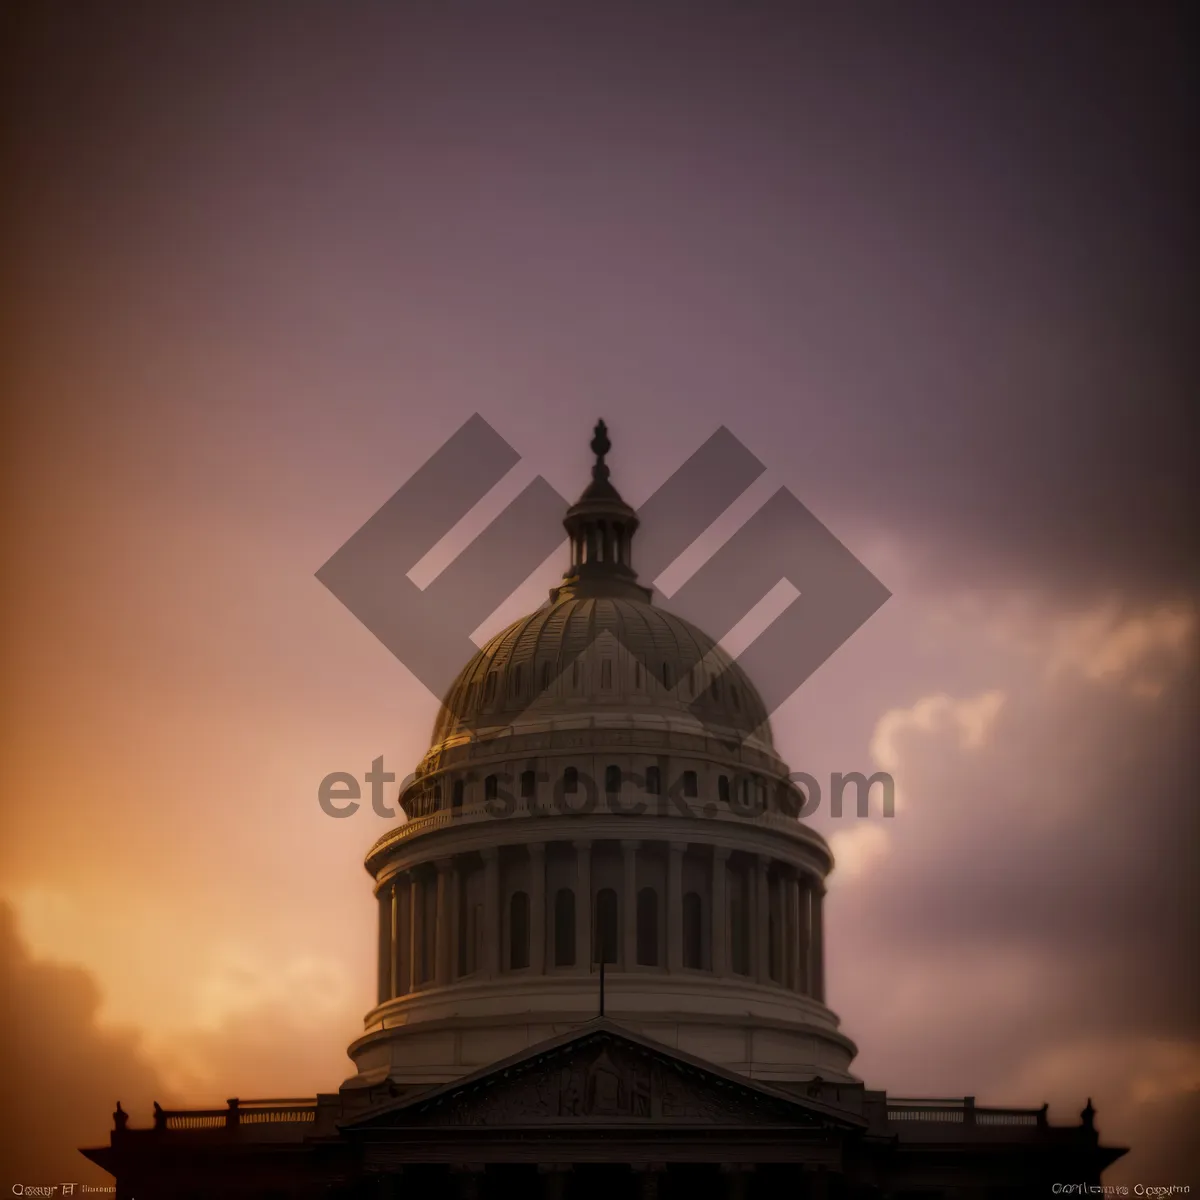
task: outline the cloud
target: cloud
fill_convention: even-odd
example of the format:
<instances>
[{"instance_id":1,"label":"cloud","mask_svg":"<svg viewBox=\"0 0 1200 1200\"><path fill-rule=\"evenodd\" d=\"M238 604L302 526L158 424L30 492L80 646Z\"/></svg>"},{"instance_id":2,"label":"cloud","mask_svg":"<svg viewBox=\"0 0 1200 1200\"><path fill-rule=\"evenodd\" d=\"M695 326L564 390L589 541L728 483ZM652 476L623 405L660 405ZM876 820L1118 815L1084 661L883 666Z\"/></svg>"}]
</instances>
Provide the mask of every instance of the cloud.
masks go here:
<instances>
[{"instance_id":1,"label":"cloud","mask_svg":"<svg viewBox=\"0 0 1200 1200\"><path fill-rule=\"evenodd\" d=\"M3 1041L0 1045L0 1158L12 1174L29 1182L69 1179L103 1184L110 1179L77 1153L77 1147L106 1144L117 1098L136 1125L148 1123L155 1099L167 1107L212 1107L232 1096L305 1096L336 1089L352 1069L343 1049L361 1029L361 1013L348 980L337 964L301 956L277 964L243 947L227 947L201 985L200 1020L170 1033L145 1033L109 1026L100 1018L103 996L94 974L80 967L37 960L22 941L12 905L0 900L0 996L4 997Z\"/></svg>"},{"instance_id":2,"label":"cloud","mask_svg":"<svg viewBox=\"0 0 1200 1200\"><path fill-rule=\"evenodd\" d=\"M1101 606L1055 612L1043 604L977 599L941 623L946 640L984 635L1001 653L962 653L959 662L1003 682L957 696L938 690L880 717L870 744L875 761L894 775L905 804L886 825L886 852L868 854L878 835L851 832L849 872L827 907L831 1000L861 1050L856 1069L869 1083L903 1094L974 1094L996 1104L1052 1104L1052 1117L1072 1119L1092 1095L1106 1141L1136 1146L1128 1180L1163 1182L1157 1166L1179 1161L1180 1144L1165 1136L1195 1110L1200 1044L1194 945L1200 942L1193 863L1199 825L1194 802L1194 620L1185 608ZM1135 685L1153 678L1157 697L1148 704Z\"/></svg>"},{"instance_id":3,"label":"cloud","mask_svg":"<svg viewBox=\"0 0 1200 1200\"><path fill-rule=\"evenodd\" d=\"M33 960L18 936L14 914L9 904L0 902L0 991L5 1009L0 1036L0 1155L11 1177L34 1183L76 1179L101 1184L112 1180L77 1153L77 1147L106 1144L116 1101L119 1097L127 1111L149 1111L153 1099L170 1100L170 1092L135 1032L108 1028L96 1020L102 998L94 977L83 969Z\"/></svg>"}]
</instances>

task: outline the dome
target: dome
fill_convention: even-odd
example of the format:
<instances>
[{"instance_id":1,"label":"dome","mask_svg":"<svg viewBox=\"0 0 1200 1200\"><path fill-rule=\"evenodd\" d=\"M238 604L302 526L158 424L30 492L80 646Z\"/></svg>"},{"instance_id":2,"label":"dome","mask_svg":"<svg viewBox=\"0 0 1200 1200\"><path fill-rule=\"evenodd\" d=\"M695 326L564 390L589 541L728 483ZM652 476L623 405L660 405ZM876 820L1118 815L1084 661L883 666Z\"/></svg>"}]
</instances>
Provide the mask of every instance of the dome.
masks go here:
<instances>
[{"instance_id":1,"label":"dome","mask_svg":"<svg viewBox=\"0 0 1200 1200\"><path fill-rule=\"evenodd\" d=\"M855 1047L824 1000L823 896L833 857L824 839L799 816L804 796L774 748L764 702L742 669L705 632L655 604L633 569L632 546L639 519L609 481L607 430L596 426L591 483L563 519L572 550L568 570L543 607L507 627L473 655L445 695L428 753L400 787L401 821L378 838L366 855L378 905L378 1001L348 1051L359 1072L346 1086L422 1087L444 1083L590 1020L597 1013L597 971L606 969L602 1011L632 1030L757 1079L849 1081Z\"/></svg>"},{"instance_id":2,"label":"dome","mask_svg":"<svg viewBox=\"0 0 1200 1200\"><path fill-rule=\"evenodd\" d=\"M465 667L447 693L433 735L434 749L456 735L553 717L557 724L600 717L608 724L626 717L632 725L666 721L743 741L751 739L770 750L771 736L764 704L744 672L702 630L645 600L626 596L560 596L550 604L521 619L490 640Z\"/></svg>"}]
</instances>

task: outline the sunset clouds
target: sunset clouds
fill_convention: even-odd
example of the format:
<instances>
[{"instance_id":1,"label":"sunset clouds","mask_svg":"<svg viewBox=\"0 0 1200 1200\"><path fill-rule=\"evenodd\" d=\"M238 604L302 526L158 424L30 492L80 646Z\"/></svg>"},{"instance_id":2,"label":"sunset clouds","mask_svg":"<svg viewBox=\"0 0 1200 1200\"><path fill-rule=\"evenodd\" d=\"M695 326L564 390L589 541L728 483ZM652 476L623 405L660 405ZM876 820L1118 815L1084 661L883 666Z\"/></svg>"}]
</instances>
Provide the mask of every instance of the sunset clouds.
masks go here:
<instances>
[{"instance_id":1,"label":"sunset clouds","mask_svg":"<svg viewBox=\"0 0 1200 1200\"><path fill-rule=\"evenodd\" d=\"M1196 1116L1197 562L1190 521L1194 211L1185 37L1169 6L1059 4L1038 12L816 8L787 20L736 5L705 18L613 3L528 22L496 9L462 22L439 8L26 5L15 21L12 278L18 283L5 456L2 753L5 1046L7 1162L75 1164L74 1145L104 1138L118 1096L141 1124L153 1099L197 1103L334 1089L351 1069L344 1053L373 997L374 909L361 856L387 825L368 810L334 821L317 806L318 782L334 770L362 776L378 755L402 778L426 749L437 703L314 579L318 567L476 410L523 456L495 500L539 473L569 497L584 485L592 423L608 420L615 483L635 506L723 423L766 465L762 488L735 506L742 521L778 486L788 487L892 590L893 598L778 711L775 742L796 771L893 773L897 814L814 818L839 857L827 907L829 1000L862 1052L855 1068L871 1086L1051 1108L1072 1121L1091 1094L1105 1140L1136 1146L1111 1177L1171 1182ZM502 624L541 602L564 564L549 561L492 617ZM666 574L673 587L703 563L703 547Z\"/></svg>"}]
</instances>

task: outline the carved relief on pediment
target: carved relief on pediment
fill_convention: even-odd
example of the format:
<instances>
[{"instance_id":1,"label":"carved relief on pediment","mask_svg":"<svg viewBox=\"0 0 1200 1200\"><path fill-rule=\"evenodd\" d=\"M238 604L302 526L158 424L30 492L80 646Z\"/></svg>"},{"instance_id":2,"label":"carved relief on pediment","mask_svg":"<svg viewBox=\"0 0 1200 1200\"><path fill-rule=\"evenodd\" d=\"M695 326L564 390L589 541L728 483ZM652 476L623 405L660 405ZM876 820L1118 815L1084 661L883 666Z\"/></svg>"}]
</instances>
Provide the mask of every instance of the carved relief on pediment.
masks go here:
<instances>
[{"instance_id":1,"label":"carved relief on pediment","mask_svg":"<svg viewBox=\"0 0 1200 1200\"><path fill-rule=\"evenodd\" d=\"M445 1126L505 1126L580 1121L689 1121L727 1125L765 1122L806 1123L793 1109L723 1082L707 1083L699 1074L694 1078L667 1064L611 1044L597 1051L594 1046L565 1060L538 1062L510 1079L498 1078L475 1090L445 1096L441 1102L413 1114L420 1123Z\"/></svg>"}]
</instances>

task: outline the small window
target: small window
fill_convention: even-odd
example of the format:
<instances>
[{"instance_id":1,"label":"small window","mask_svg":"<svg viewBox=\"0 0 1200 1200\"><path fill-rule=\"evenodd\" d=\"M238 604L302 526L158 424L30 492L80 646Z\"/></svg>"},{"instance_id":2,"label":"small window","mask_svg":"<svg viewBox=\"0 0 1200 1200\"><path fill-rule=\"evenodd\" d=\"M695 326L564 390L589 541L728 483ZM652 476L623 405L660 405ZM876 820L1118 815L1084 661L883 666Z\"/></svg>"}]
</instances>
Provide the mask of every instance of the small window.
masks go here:
<instances>
[{"instance_id":1,"label":"small window","mask_svg":"<svg viewBox=\"0 0 1200 1200\"><path fill-rule=\"evenodd\" d=\"M456 780L453 785L452 800L452 807L456 810L461 809L463 805L464 795L464 780ZM436 804L440 809L440 788L438 788L435 794L436 800ZM490 777L494 782L495 776Z\"/></svg>"},{"instance_id":2,"label":"small window","mask_svg":"<svg viewBox=\"0 0 1200 1200\"><path fill-rule=\"evenodd\" d=\"M647 767L646 776L646 790L649 794L656 795L661 795L661 779L660 768L656 765Z\"/></svg>"},{"instance_id":3,"label":"small window","mask_svg":"<svg viewBox=\"0 0 1200 1200\"><path fill-rule=\"evenodd\" d=\"M642 888L637 895L636 931L637 939L637 964L643 966L658 966L658 900L656 891L652 888Z\"/></svg>"},{"instance_id":4,"label":"small window","mask_svg":"<svg viewBox=\"0 0 1200 1200\"><path fill-rule=\"evenodd\" d=\"M527 799L535 795L536 787L536 778L534 770L527 770L521 773L520 785L521 797Z\"/></svg>"},{"instance_id":5,"label":"small window","mask_svg":"<svg viewBox=\"0 0 1200 1200\"><path fill-rule=\"evenodd\" d=\"M718 794L719 802L728 806L730 799L730 792L729 779L725 774L718 777Z\"/></svg>"},{"instance_id":6,"label":"small window","mask_svg":"<svg viewBox=\"0 0 1200 1200\"><path fill-rule=\"evenodd\" d=\"M488 775L485 779L485 800L489 801L493 801L497 798L498 792L498 782L497 775Z\"/></svg>"},{"instance_id":7,"label":"small window","mask_svg":"<svg viewBox=\"0 0 1200 1200\"><path fill-rule=\"evenodd\" d=\"M510 902L510 969L515 970L523 969L529 967L529 900L526 892L517 892L512 895Z\"/></svg>"},{"instance_id":8,"label":"small window","mask_svg":"<svg viewBox=\"0 0 1200 1200\"><path fill-rule=\"evenodd\" d=\"M616 794L620 792L622 780L622 773L620 767L616 765L610 765L606 768L605 779L605 789L608 794Z\"/></svg>"},{"instance_id":9,"label":"small window","mask_svg":"<svg viewBox=\"0 0 1200 1200\"><path fill-rule=\"evenodd\" d=\"M568 767L564 770L563 779L563 790L565 794L577 794L579 781L578 776L578 770L574 767Z\"/></svg>"},{"instance_id":10,"label":"small window","mask_svg":"<svg viewBox=\"0 0 1200 1200\"><path fill-rule=\"evenodd\" d=\"M612 688L612 661L607 659L602 661L601 674L601 686L606 689Z\"/></svg>"},{"instance_id":11,"label":"small window","mask_svg":"<svg viewBox=\"0 0 1200 1200\"><path fill-rule=\"evenodd\" d=\"M683 772L683 793L686 798L695 798L698 793L696 772L691 770Z\"/></svg>"},{"instance_id":12,"label":"small window","mask_svg":"<svg viewBox=\"0 0 1200 1200\"><path fill-rule=\"evenodd\" d=\"M575 907L573 890L563 888L558 890L555 897L554 916L554 929L555 965L561 967L573 966L575 962Z\"/></svg>"}]
</instances>

